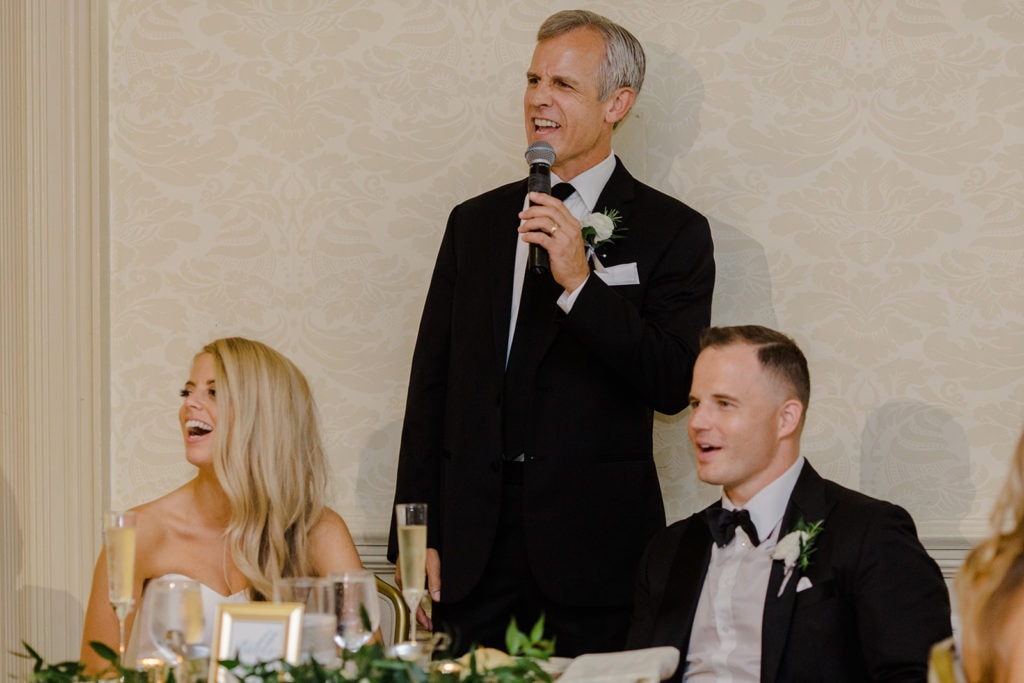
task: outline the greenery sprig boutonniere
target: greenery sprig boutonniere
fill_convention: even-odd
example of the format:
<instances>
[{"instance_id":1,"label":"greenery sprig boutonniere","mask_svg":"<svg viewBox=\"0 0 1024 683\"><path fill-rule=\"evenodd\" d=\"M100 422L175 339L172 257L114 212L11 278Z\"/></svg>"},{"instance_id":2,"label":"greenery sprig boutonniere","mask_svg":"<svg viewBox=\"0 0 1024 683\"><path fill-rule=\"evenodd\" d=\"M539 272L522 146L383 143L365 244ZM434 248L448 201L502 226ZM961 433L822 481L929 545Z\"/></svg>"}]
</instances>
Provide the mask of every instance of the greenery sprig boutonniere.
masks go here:
<instances>
[{"instance_id":1,"label":"greenery sprig boutonniere","mask_svg":"<svg viewBox=\"0 0 1024 683\"><path fill-rule=\"evenodd\" d=\"M583 219L581 233L585 241L591 248L595 249L603 245L613 242L621 237L626 228L619 225L622 216L616 209L607 209L603 212L597 212L591 213Z\"/></svg>"},{"instance_id":2,"label":"greenery sprig boutonniere","mask_svg":"<svg viewBox=\"0 0 1024 683\"><path fill-rule=\"evenodd\" d=\"M781 539L773 550L771 556L773 560L780 560L784 562L785 576L778 593L780 597L795 567L799 567L800 571L805 571L810 564L810 557L816 549L815 542L817 537L823 529L823 519L809 524L801 517L792 530Z\"/></svg>"}]
</instances>

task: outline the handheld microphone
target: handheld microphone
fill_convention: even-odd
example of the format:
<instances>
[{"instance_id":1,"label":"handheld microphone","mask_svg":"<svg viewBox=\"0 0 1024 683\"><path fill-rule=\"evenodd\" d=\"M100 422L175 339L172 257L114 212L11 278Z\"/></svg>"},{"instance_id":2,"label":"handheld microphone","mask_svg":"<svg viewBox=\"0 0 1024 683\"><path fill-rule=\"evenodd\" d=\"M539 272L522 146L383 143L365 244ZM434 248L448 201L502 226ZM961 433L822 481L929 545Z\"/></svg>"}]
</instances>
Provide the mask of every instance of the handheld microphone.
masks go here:
<instances>
[{"instance_id":1,"label":"handheld microphone","mask_svg":"<svg viewBox=\"0 0 1024 683\"><path fill-rule=\"evenodd\" d=\"M529 164L528 191L551 194L551 184L550 169L555 160L556 155L553 147L548 142L538 141L529 145L524 156ZM540 274L549 271L549 255L544 248L536 244L529 244L529 267L535 272Z\"/></svg>"}]
</instances>

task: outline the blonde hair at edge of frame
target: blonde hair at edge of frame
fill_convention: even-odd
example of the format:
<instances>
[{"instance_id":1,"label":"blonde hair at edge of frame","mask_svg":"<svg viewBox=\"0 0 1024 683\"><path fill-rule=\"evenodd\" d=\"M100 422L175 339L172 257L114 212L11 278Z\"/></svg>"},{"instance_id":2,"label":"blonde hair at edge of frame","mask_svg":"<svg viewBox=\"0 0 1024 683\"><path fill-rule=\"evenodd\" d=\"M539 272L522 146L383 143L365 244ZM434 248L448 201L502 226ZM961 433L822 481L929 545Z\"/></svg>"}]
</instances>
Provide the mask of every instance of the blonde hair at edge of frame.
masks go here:
<instances>
[{"instance_id":1,"label":"blonde hair at edge of frame","mask_svg":"<svg viewBox=\"0 0 1024 683\"><path fill-rule=\"evenodd\" d=\"M317 410L306 377L289 359L262 343L242 338L223 338L202 348L214 358L218 409L222 424L214 464L217 477L229 500L231 513L227 534L232 559L251 584L255 597L270 598L276 577L311 575L307 539L324 508L327 467L319 429Z\"/></svg>"},{"instance_id":2,"label":"blonde hair at edge of frame","mask_svg":"<svg viewBox=\"0 0 1024 683\"><path fill-rule=\"evenodd\" d=\"M968 657L967 663L972 682L987 683L1006 680L1005 671L1013 648L1022 646L1011 641L1011 635L1003 632L1012 610L1024 608L1024 499L1024 434L1022 434L1003 487L992 512L991 523L994 533L970 552L955 580L961 614L964 652Z\"/></svg>"}]
</instances>

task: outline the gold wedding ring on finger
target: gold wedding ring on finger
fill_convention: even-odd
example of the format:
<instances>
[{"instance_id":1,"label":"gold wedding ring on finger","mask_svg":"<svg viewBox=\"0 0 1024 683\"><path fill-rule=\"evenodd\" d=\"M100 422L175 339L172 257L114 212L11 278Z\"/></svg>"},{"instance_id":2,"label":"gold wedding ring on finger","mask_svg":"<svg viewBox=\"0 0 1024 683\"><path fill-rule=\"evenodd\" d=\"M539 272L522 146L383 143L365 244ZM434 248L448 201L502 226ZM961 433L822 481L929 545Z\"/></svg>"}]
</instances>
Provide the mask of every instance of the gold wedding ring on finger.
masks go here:
<instances>
[{"instance_id":1,"label":"gold wedding ring on finger","mask_svg":"<svg viewBox=\"0 0 1024 683\"><path fill-rule=\"evenodd\" d=\"M554 235L559 229L559 227L557 223L553 223L549 231L550 236L554 236Z\"/></svg>"}]
</instances>

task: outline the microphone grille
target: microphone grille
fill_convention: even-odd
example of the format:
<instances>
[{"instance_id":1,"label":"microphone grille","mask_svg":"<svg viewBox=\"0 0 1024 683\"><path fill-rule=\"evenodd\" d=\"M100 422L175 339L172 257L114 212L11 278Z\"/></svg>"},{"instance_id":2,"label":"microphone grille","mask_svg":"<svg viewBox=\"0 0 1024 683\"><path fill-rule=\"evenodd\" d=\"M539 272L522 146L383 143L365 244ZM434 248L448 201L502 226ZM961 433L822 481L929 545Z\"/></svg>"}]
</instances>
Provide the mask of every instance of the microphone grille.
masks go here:
<instances>
[{"instance_id":1,"label":"microphone grille","mask_svg":"<svg viewBox=\"0 0 1024 683\"><path fill-rule=\"evenodd\" d=\"M538 163L545 164L550 166L554 163L556 156L554 148L549 143L542 141L536 141L528 146L525 155L527 162L531 165Z\"/></svg>"}]
</instances>

